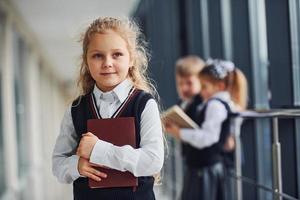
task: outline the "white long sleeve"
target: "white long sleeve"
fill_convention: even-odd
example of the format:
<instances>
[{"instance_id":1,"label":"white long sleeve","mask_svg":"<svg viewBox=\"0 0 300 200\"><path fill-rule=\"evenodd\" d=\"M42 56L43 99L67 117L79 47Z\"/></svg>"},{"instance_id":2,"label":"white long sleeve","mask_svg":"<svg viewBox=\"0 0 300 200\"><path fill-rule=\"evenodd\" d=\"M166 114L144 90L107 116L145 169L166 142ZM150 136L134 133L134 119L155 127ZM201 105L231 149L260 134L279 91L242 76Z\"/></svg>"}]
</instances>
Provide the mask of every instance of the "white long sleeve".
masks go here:
<instances>
[{"instance_id":1,"label":"white long sleeve","mask_svg":"<svg viewBox=\"0 0 300 200\"><path fill-rule=\"evenodd\" d=\"M52 160L52 171L54 175L58 178L59 182L64 183L71 183L79 177L80 177L77 166L78 166L78 161L79 157L76 154L77 147L79 140L77 135L75 131L71 115L71 106L69 106L65 113L61 124L60 133L58 137L53 151Z\"/></svg>"},{"instance_id":2,"label":"white long sleeve","mask_svg":"<svg viewBox=\"0 0 300 200\"><path fill-rule=\"evenodd\" d=\"M220 137L222 123L227 117L227 111L225 107L222 103L217 100L212 100L207 103L207 107L205 113L205 119L200 129L181 129L180 132L180 136L182 140L199 149L204 149L202 148L208 147L218 142Z\"/></svg>"}]
</instances>

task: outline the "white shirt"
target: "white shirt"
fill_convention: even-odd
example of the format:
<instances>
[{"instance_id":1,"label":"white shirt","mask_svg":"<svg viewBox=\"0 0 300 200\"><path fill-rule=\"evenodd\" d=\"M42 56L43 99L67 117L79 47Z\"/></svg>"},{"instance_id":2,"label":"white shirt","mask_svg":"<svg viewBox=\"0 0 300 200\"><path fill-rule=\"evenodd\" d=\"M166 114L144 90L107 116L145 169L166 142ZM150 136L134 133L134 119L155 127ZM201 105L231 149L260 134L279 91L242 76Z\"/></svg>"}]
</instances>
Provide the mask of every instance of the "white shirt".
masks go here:
<instances>
[{"instance_id":1,"label":"white shirt","mask_svg":"<svg viewBox=\"0 0 300 200\"><path fill-rule=\"evenodd\" d=\"M140 133L141 139L140 144L140 148L135 149L128 145L119 147L99 139L93 149L90 158L90 162L106 166L110 168L122 171L129 171L137 177L142 176L150 176L159 172L162 168L164 157L164 150L162 129L158 107L156 101L153 99L149 99L141 115L140 127L141 125ZM71 115L71 106L69 106L62 121L60 133L56 141L53 153L52 160L53 164L52 169L53 173L61 183L70 183L80 177L77 166L79 157L76 154L77 146L80 140L76 134ZM95 96L98 110L104 100L110 102L105 114L100 110L100 115L104 118L110 117L118 108L126 98L133 84L129 80L125 80L112 90L112 91L104 93L95 86L93 92Z\"/></svg>"},{"instance_id":2,"label":"white shirt","mask_svg":"<svg viewBox=\"0 0 300 200\"><path fill-rule=\"evenodd\" d=\"M220 101L216 100L208 100L205 113L205 117L201 128L197 129L180 129L180 136L183 141L190 144L196 148L201 149L208 147L218 142L220 137L222 123L227 117L227 111L224 105ZM231 108L234 109L233 103L230 98L230 94L227 92L218 92L211 98L218 98L228 103ZM203 108L203 105L198 105L197 109Z\"/></svg>"},{"instance_id":3,"label":"white shirt","mask_svg":"<svg viewBox=\"0 0 300 200\"><path fill-rule=\"evenodd\" d=\"M179 106L180 106L182 110L186 110L186 109L190 103L191 102L187 100L183 100L180 104Z\"/></svg>"}]
</instances>

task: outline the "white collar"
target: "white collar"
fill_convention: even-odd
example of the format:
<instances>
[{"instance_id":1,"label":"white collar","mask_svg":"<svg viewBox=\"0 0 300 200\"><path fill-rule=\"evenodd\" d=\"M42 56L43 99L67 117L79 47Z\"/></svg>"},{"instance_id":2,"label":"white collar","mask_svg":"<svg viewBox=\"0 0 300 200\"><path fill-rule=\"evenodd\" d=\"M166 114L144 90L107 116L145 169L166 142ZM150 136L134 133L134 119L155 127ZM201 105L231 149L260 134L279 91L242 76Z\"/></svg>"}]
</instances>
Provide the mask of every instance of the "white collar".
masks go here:
<instances>
[{"instance_id":1,"label":"white collar","mask_svg":"<svg viewBox=\"0 0 300 200\"><path fill-rule=\"evenodd\" d=\"M130 80L126 79L123 81L114 88L113 90L106 92L101 91L95 84L93 92L97 100L104 97L109 99L109 101L112 101L112 97L113 99L117 99L121 102L123 102L127 97L130 90L133 85Z\"/></svg>"}]
</instances>

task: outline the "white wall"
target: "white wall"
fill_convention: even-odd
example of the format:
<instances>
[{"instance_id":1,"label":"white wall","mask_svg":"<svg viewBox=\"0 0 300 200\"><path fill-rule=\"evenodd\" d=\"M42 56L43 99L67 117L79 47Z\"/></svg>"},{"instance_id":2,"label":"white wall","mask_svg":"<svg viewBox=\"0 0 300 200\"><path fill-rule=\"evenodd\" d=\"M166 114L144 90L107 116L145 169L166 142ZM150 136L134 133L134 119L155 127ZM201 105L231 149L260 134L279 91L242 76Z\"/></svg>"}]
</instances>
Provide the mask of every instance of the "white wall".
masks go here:
<instances>
[{"instance_id":1,"label":"white wall","mask_svg":"<svg viewBox=\"0 0 300 200\"><path fill-rule=\"evenodd\" d=\"M4 193L0 195L0 200L8 200L27 199L34 200L71 199L72 194L71 185L63 185L58 183L51 171L51 156L55 141L59 131L60 122L66 107L66 95L57 77L37 45L36 45L34 36L29 32L16 11L12 5L6 1L0 1L0 10L5 15L3 26L0 27L0 48L1 92L0 96L2 104L1 114L3 120L1 130L3 134L3 150L5 162L4 166L0 166L0 170L5 170L5 180L6 188ZM20 165L18 158L17 122L16 115L17 109L16 102L14 73L15 68L13 64L16 58L13 42L13 31L16 31L24 42L26 47L25 58L21 64L25 73L20 76L24 76L24 106L26 111L24 120L26 129L22 132L26 134L25 147L29 164L23 176L19 176L18 171Z\"/></svg>"}]
</instances>

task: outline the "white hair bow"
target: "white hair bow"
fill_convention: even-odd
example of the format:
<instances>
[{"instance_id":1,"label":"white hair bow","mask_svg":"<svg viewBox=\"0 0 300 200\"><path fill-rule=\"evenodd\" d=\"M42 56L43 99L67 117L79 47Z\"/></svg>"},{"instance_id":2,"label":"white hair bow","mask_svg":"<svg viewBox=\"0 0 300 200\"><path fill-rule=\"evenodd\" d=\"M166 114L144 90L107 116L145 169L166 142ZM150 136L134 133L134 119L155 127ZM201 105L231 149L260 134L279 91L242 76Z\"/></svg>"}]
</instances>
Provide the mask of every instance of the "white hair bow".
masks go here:
<instances>
[{"instance_id":1,"label":"white hair bow","mask_svg":"<svg viewBox=\"0 0 300 200\"><path fill-rule=\"evenodd\" d=\"M217 59L213 59L209 58L206 62L207 65L210 66L214 66L213 69L213 74L218 78L222 79L226 77L228 73L234 71L235 67L234 63L230 61L223 60Z\"/></svg>"}]
</instances>

